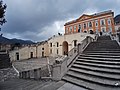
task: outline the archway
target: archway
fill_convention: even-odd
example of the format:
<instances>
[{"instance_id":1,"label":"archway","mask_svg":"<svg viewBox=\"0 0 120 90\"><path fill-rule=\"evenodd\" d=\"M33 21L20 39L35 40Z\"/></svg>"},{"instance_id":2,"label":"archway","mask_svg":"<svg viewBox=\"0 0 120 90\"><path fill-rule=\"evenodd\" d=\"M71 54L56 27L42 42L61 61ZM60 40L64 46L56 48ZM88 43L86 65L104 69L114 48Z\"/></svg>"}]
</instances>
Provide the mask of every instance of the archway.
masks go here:
<instances>
[{"instance_id":1,"label":"archway","mask_svg":"<svg viewBox=\"0 0 120 90\"><path fill-rule=\"evenodd\" d=\"M93 30L88 31L91 33L89 34L94 34Z\"/></svg>"},{"instance_id":2,"label":"archway","mask_svg":"<svg viewBox=\"0 0 120 90\"><path fill-rule=\"evenodd\" d=\"M69 42L65 41L63 43L63 55L68 55L68 43Z\"/></svg>"}]
</instances>

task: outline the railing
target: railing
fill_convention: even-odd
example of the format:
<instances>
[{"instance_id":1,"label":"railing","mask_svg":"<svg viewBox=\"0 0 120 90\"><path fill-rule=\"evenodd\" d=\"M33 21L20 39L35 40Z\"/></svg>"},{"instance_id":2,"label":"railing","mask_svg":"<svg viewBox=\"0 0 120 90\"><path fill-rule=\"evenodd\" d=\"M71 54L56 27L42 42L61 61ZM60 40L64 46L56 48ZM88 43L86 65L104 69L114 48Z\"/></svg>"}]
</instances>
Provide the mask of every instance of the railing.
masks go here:
<instances>
[{"instance_id":1,"label":"railing","mask_svg":"<svg viewBox=\"0 0 120 90\"><path fill-rule=\"evenodd\" d=\"M47 65L43 66L43 67L30 70L24 71L19 72L19 78L30 79L41 79L43 77L49 77L49 71Z\"/></svg>"},{"instance_id":2,"label":"railing","mask_svg":"<svg viewBox=\"0 0 120 90\"><path fill-rule=\"evenodd\" d=\"M78 54L82 53L85 48L86 48L89 43L95 40L96 39L94 39L91 37L87 36L82 42L83 43L77 44L79 45L75 47L68 52L68 56L64 56L60 58L58 58L57 57L56 62L52 69L52 76L54 80L59 80L63 77L61 76L64 76L65 72L66 73L72 62L74 62L75 58L79 55Z\"/></svg>"},{"instance_id":3,"label":"railing","mask_svg":"<svg viewBox=\"0 0 120 90\"><path fill-rule=\"evenodd\" d=\"M89 43L94 41L97 40L97 35L94 40L92 37L88 36L81 42L83 43L78 44L78 52L79 54L83 52L89 44Z\"/></svg>"}]
</instances>

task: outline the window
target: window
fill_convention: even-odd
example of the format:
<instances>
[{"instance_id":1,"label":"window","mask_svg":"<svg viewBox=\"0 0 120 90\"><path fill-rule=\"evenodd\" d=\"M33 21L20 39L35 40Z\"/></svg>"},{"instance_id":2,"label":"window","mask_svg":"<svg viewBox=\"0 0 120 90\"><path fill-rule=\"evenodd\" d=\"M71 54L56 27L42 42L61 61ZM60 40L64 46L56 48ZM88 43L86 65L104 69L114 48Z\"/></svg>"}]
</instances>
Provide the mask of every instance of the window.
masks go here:
<instances>
[{"instance_id":1,"label":"window","mask_svg":"<svg viewBox=\"0 0 120 90\"><path fill-rule=\"evenodd\" d=\"M81 25L79 24L78 28L78 32L81 32Z\"/></svg>"},{"instance_id":2,"label":"window","mask_svg":"<svg viewBox=\"0 0 120 90\"><path fill-rule=\"evenodd\" d=\"M33 52L31 52L30 55L31 58L33 58Z\"/></svg>"},{"instance_id":3,"label":"window","mask_svg":"<svg viewBox=\"0 0 120 90\"><path fill-rule=\"evenodd\" d=\"M98 20L95 20L95 26L98 27Z\"/></svg>"},{"instance_id":4,"label":"window","mask_svg":"<svg viewBox=\"0 0 120 90\"><path fill-rule=\"evenodd\" d=\"M110 17L108 20L108 25L112 24L111 23Z\"/></svg>"},{"instance_id":5,"label":"window","mask_svg":"<svg viewBox=\"0 0 120 90\"><path fill-rule=\"evenodd\" d=\"M76 32L76 24L74 27L74 32Z\"/></svg>"},{"instance_id":6,"label":"window","mask_svg":"<svg viewBox=\"0 0 120 90\"><path fill-rule=\"evenodd\" d=\"M89 23L89 27L92 27L92 23L90 21Z\"/></svg>"},{"instance_id":7,"label":"window","mask_svg":"<svg viewBox=\"0 0 120 90\"><path fill-rule=\"evenodd\" d=\"M74 40L74 46L77 46L77 40Z\"/></svg>"},{"instance_id":8,"label":"window","mask_svg":"<svg viewBox=\"0 0 120 90\"><path fill-rule=\"evenodd\" d=\"M41 49L44 50L44 48Z\"/></svg>"},{"instance_id":9,"label":"window","mask_svg":"<svg viewBox=\"0 0 120 90\"><path fill-rule=\"evenodd\" d=\"M50 43L50 47L52 47L52 43Z\"/></svg>"},{"instance_id":10,"label":"window","mask_svg":"<svg viewBox=\"0 0 120 90\"><path fill-rule=\"evenodd\" d=\"M86 24L84 22L84 29L86 29Z\"/></svg>"},{"instance_id":11,"label":"window","mask_svg":"<svg viewBox=\"0 0 120 90\"><path fill-rule=\"evenodd\" d=\"M112 32L112 28L110 27L108 27L108 31L111 32Z\"/></svg>"},{"instance_id":12,"label":"window","mask_svg":"<svg viewBox=\"0 0 120 90\"><path fill-rule=\"evenodd\" d=\"M66 31L67 34L68 32L68 28L67 27L65 31Z\"/></svg>"},{"instance_id":13,"label":"window","mask_svg":"<svg viewBox=\"0 0 120 90\"><path fill-rule=\"evenodd\" d=\"M44 57L44 52L42 52L42 57Z\"/></svg>"},{"instance_id":14,"label":"window","mask_svg":"<svg viewBox=\"0 0 120 90\"><path fill-rule=\"evenodd\" d=\"M72 31L72 25L70 28L70 34Z\"/></svg>"},{"instance_id":15,"label":"window","mask_svg":"<svg viewBox=\"0 0 120 90\"><path fill-rule=\"evenodd\" d=\"M101 21L101 25L105 25L105 20L103 18Z\"/></svg>"},{"instance_id":16,"label":"window","mask_svg":"<svg viewBox=\"0 0 120 90\"><path fill-rule=\"evenodd\" d=\"M57 41L57 47L59 47L59 43Z\"/></svg>"},{"instance_id":17,"label":"window","mask_svg":"<svg viewBox=\"0 0 120 90\"><path fill-rule=\"evenodd\" d=\"M50 54L52 54L52 49L50 49Z\"/></svg>"},{"instance_id":18,"label":"window","mask_svg":"<svg viewBox=\"0 0 120 90\"><path fill-rule=\"evenodd\" d=\"M57 50L57 54L59 54L58 48Z\"/></svg>"}]
</instances>

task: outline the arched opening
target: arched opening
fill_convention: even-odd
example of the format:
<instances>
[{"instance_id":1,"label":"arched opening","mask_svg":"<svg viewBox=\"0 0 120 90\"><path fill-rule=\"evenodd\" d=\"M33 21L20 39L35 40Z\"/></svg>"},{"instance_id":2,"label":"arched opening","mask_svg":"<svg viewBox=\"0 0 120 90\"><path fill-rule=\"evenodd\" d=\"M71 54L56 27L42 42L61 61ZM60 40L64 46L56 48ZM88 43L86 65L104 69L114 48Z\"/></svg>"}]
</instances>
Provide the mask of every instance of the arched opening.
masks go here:
<instances>
[{"instance_id":1,"label":"arched opening","mask_svg":"<svg viewBox=\"0 0 120 90\"><path fill-rule=\"evenodd\" d=\"M63 55L68 55L68 43L69 42L65 41L63 43Z\"/></svg>"},{"instance_id":2,"label":"arched opening","mask_svg":"<svg viewBox=\"0 0 120 90\"><path fill-rule=\"evenodd\" d=\"M93 30L90 30L90 34L94 34Z\"/></svg>"}]
</instances>

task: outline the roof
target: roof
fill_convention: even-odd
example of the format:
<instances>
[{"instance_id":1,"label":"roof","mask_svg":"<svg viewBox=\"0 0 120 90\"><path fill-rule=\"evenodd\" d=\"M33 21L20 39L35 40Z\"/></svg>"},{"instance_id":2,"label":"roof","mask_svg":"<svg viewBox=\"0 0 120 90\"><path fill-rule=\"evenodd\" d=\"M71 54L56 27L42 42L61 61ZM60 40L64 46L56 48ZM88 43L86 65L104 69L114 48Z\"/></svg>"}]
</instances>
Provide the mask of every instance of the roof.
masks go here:
<instances>
[{"instance_id":1,"label":"roof","mask_svg":"<svg viewBox=\"0 0 120 90\"><path fill-rule=\"evenodd\" d=\"M69 22L65 23L64 27L65 26L73 23L80 21L89 19L101 16L101 15L112 14L114 17L114 12L111 11L113 10L108 10L110 11L106 11L98 13L97 13L90 15L84 14L77 19L75 20L73 20Z\"/></svg>"}]
</instances>

